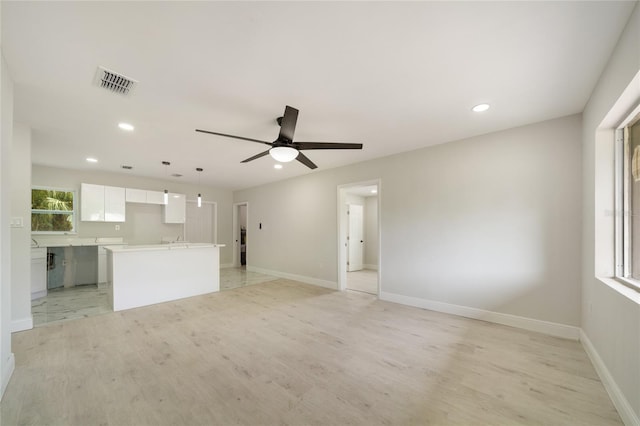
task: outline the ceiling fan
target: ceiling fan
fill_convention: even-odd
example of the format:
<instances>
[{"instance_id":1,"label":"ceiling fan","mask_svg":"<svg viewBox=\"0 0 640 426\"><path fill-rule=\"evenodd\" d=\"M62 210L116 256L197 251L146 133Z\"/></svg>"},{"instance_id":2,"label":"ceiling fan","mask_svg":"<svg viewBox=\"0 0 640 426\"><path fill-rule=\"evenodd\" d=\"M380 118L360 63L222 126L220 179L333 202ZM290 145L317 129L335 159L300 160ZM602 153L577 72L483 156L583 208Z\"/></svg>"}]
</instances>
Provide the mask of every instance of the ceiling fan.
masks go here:
<instances>
[{"instance_id":1,"label":"ceiling fan","mask_svg":"<svg viewBox=\"0 0 640 426\"><path fill-rule=\"evenodd\" d=\"M276 161L283 162L289 162L295 159L311 169L318 168L306 155L299 151L308 150L341 149L362 149L363 144L355 143L339 143L317 142L294 142L293 139L299 110L287 105L283 116L276 119L281 128L277 139L273 142L268 142L250 138L204 130L196 129L197 132L205 133L238 139L264 144L272 147L265 151L242 161L242 163L246 163L270 154Z\"/></svg>"}]
</instances>

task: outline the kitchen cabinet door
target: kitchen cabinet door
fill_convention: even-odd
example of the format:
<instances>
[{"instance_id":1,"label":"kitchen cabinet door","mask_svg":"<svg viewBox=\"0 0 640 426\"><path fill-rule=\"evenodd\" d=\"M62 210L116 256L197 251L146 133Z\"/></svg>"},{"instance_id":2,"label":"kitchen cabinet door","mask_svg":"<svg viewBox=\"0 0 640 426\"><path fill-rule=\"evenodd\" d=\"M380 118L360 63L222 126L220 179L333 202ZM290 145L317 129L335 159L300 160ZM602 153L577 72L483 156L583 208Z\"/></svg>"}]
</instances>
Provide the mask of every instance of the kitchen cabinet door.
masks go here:
<instances>
[{"instance_id":1,"label":"kitchen cabinet door","mask_svg":"<svg viewBox=\"0 0 640 426\"><path fill-rule=\"evenodd\" d=\"M125 192L125 188L118 187L104 186L104 192L105 216L104 220L107 222L125 222L126 199Z\"/></svg>"},{"instance_id":2,"label":"kitchen cabinet door","mask_svg":"<svg viewBox=\"0 0 640 426\"><path fill-rule=\"evenodd\" d=\"M186 215L186 194L179 194L169 193L168 202L164 207L164 223L185 223Z\"/></svg>"},{"instance_id":3,"label":"kitchen cabinet door","mask_svg":"<svg viewBox=\"0 0 640 426\"><path fill-rule=\"evenodd\" d=\"M147 203L147 191L139 189L131 188L126 188L125 192L126 202L139 203Z\"/></svg>"},{"instance_id":4,"label":"kitchen cabinet door","mask_svg":"<svg viewBox=\"0 0 640 426\"><path fill-rule=\"evenodd\" d=\"M81 221L114 222L125 222L125 213L126 197L124 188L81 183Z\"/></svg>"},{"instance_id":5,"label":"kitchen cabinet door","mask_svg":"<svg viewBox=\"0 0 640 426\"><path fill-rule=\"evenodd\" d=\"M81 195L80 199L81 211L81 221L105 221L105 187L102 185L98 185L82 183L81 186Z\"/></svg>"},{"instance_id":6,"label":"kitchen cabinet door","mask_svg":"<svg viewBox=\"0 0 640 426\"><path fill-rule=\"evenodd\" d=\"M146 191L146 202L149 204L155 204L164 205L164 193L160 191Z\"/></svg>"},{"instance_id":7,"label":"kitchen cabinet door","mask_svg":"<svg viewBox=\"0 0 640 426\"><path fill-rule=\"evenodd\" d=\"M33 300L47 295L47 248L31 248L31 299Z\"/></svg>"}]
</instances>

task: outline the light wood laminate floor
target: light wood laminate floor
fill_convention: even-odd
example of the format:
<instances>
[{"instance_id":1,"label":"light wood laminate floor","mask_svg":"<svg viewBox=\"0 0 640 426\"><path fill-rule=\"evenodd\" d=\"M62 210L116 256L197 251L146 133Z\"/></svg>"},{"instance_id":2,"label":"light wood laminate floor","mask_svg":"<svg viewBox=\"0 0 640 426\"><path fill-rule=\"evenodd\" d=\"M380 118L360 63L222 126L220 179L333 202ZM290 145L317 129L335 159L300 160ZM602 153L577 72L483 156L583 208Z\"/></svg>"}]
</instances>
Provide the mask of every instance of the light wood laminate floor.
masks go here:
<instances>
[{"instance_id":1,"label":"light wood laminate floor","mask_svg":"<svg viewBox=\"0 0 640 426\"><path fill-rule=\"evenodd\" d=\"M34 326L89 317L108 313L113 311L110 306L106 285L90 284L86 285L49 290L46 296L31 301ZM276 277L246 270L246 266L220 269L220 290L227 290L261 283L277 279Z\"/></svg>"},{"instance_id":2,"label":"light wood laminate floor","mask_svg":"<svg viewBox=\"0 0 640 426\"><path fill-rule=\"evenodd\" d=\"M162 304L48 325L12 335L16 369L0 406L1 425L381 425L525 425L618 425L621 421L579 342L382 301L361 292L337 292L280 278L269 282Z\"/></svg>"},{"instance_id":3,"label":"light wood laminate floor","mask_svg":"<svg viewBox=\"0 0 640 426\"><path fill-rule=\"evenodd\" d=\"M349 290L360 291L375 295L378 295L378 272L375 270L364 269L359 271L347 272L347 283L346 288Z\"/></svg>"}]
</instances>

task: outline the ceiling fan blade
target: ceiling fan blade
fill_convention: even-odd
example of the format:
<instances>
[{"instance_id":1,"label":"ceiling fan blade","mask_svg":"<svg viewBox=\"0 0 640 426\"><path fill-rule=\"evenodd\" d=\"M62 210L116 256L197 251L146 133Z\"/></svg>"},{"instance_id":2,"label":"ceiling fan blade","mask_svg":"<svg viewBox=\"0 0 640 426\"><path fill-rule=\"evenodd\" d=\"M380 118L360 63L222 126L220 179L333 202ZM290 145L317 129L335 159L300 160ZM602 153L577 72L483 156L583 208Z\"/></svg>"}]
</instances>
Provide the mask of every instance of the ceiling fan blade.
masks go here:
<instances>
[{"instance_id":1,"label":"ceiling fan blade","mask_svg":"<svg viewBox=\"0 0 640 426\"><path fill-rule=\"evenodd\" d=\"M232 138L260 143L268 145L272 146L270 142L263 141L255 139L249 138L233 135L216 132L208 131L206 130L196 129L196 132L198 132L216 135Z\"/></svg>"},{"instance_id":2,"label":"ceiling fan blade","mask_svg":"<svg viewBox=\"0 0 640 426\"><path fill-rule=\"evenodd\" d=\"M279 141L291 142L293 140L297 119L298 114L298 110L286 105L284 115L281 122L281 127L280 132L278 138Z\"/></svg>"},{"instance_id":3,"label":"ceiling fan blade","mask_svg":"<svg viewBox=\"0 0 640 426\"><path fill-rule=\"evenodd\" d=\"M333 149L362 149L363 144L355 143L336 143L314 142L295 142L293 145L296 149L301 150L310 150Z\"/></svg>"},{"instance_id":4,"label":"ceiling fan blade","mask_svg":"<svg viewBox=\"0 0 640 426\"><path fill-rule=\"evenodd\" d=\"M310 159L303 154L304 153L299 152L297 157L296 158L297 160L303 164L311 169L316 169L317 167Z\"/></svg>"},{"instance_id":5,"label":"ceiling fan blade","mask_svg":"<svg viewBox=\"0 0 640 426\"><path fill-rule=\"evenodd\" d=\"M242 163L246 163L254 160L260 158L269 154L269 150L268 150L266 151L265 151L256 155L242 161L240 162Z\"/></svg>"}]
</instances>

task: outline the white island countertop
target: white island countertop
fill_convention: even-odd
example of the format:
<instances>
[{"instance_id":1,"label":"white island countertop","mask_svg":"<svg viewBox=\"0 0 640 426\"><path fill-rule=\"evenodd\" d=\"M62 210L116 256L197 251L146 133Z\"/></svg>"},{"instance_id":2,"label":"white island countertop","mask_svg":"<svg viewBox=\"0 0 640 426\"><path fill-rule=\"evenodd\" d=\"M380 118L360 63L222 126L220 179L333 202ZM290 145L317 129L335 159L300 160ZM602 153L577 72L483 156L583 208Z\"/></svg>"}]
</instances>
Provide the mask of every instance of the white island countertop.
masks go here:
<instances>
[{"instance_id":1,"label":"white island countertop","mask_svg":"<svg viewBox=\"0 0 640 426\"><path fill-rule=\"evenodd\" d=\"M166 250L185 249L225 247L225 244L199 243L163 243L161 244L130 245L121 247L105 247L105 249L114 252L122 252L143 251Z\"/></svg>"}]
</instances>

